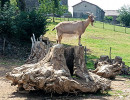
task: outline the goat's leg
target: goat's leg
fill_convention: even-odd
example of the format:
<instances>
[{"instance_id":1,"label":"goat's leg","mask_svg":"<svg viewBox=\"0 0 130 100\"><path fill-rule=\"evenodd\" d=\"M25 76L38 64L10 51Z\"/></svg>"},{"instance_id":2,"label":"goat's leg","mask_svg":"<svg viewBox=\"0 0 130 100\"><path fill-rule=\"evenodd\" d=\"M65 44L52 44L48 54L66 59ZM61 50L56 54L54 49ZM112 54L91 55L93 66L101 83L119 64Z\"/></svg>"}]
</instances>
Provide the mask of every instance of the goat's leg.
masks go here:
<instances>
[{"instance_id":1,"label":"goat's leg","mask_svg":"<svg viewBox=\"0 0 130 100\"><path fill-rule=\"evenodd\" d=\"M61 44L62 36L60 36L59 39L59 44Z\"/></svg>"},{"instance_id":2,"label":"goat's leg","mask_svg":"<svg viewBox=\"0 0 130 100\"><path fill-rule=\"evenodd\" d=\"M58 36L58 38L57 43L61 44L61 42L62 36Z\"/></svg>"},{"instance_id":3,"label":"goat's leg","mask_svg":"<svg viewBox=\"0 0 130 100\"><path fill-rule=\"evenodd\" d=\"M80 34L78 39L79 39L78 45L81 46L83 45L79 42L81 42L81 36Z\"/></svg>"}]
</instances>

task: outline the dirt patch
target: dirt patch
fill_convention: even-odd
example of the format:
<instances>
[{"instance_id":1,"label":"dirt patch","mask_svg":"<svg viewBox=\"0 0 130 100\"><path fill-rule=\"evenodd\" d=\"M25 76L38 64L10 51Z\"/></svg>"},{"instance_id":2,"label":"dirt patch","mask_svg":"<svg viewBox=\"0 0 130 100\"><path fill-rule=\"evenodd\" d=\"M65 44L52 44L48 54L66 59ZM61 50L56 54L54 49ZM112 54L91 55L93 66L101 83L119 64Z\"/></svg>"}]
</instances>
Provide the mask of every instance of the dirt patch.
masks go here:
<instances>
[{"instance_id":1,"label":"dirt patch","mask_svg":"<svg viewBox=\"0 0 130 100\"><path fill-rule=\"evenodd\" d=\"M39 91L31 92L26 94L22 94L17 92L17 86L11 86L11 81L8 81L5 77L6 72L8 72L10 71L17 66L17 67L24 63L16 60L6 60L6 63L3 62L5 61L0 59L0 89L1 87L0 96L0 100L52 100L50 99L57 100L89 100L129 100L130 96L130 79L126 78L124 78L121 76L117 76L115 80L112 81L111 86L111 90L108 91L108 93L97 93L93 94L89 93L80 94L80 93L76 95L74 94L62 94L64 95L50 94L44 93L43 91Z\"/></svg>"}]
</instances>

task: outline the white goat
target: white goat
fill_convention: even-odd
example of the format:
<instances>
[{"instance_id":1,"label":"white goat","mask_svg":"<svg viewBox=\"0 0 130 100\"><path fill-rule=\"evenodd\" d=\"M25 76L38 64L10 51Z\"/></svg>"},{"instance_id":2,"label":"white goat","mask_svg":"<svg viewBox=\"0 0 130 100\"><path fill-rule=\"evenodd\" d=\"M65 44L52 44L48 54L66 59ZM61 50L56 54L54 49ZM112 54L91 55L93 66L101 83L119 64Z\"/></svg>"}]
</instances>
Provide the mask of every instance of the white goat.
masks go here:
<instances>
[{"instance_id":1,"label":"white goat","mask_svg":"<svg viewBox=\"0 0 130 100\"><path fill-rule=\"evenodd\" d=\"M87 19L84 21L75 21L61 22L57 25L55 27L52 31L56 29L57 31L57 39L58 37L57 43L59 43L60 45L62 37L64 34L67 34L70 35L68 34L73 35L78 35L78 39L79 39L78 45L82 45L80 43L81 36L85 31L85 30L91 22L92 27L93 25L94 19L94 15L89 13L87 14L89 14L88 19Z\"/></svg>"}]
</instances>

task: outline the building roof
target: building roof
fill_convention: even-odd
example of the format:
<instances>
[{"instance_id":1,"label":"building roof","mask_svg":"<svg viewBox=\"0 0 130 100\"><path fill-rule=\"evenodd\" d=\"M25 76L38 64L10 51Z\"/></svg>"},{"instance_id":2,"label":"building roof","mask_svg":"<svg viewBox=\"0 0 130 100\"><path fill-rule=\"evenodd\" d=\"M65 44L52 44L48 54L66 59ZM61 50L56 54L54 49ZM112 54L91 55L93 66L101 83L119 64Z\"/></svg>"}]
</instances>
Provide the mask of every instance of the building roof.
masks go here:
<instances>
[{"instance_id":1,"label":"building roof","mask_svg":"<svg viewBox=\"0 0 130 100\"><path fill-rule=\"evenodd\" d=\"M118 10L104 10L105 12L105 16L118 16L119 14Z\"/></svg>"},{"instance_id":2,"label":"building roof","mask_svg":"<svg viewBox=\"0 0 130 100\"><path fill-rule=\"evenodd\" d=\"M81 1L81 2L72 6L73 7L74 7L84 2L88 3L97 7L104 11L103 9L102 9L98 6L92 3L85 1Z\"/></svg>"}]
</instances>

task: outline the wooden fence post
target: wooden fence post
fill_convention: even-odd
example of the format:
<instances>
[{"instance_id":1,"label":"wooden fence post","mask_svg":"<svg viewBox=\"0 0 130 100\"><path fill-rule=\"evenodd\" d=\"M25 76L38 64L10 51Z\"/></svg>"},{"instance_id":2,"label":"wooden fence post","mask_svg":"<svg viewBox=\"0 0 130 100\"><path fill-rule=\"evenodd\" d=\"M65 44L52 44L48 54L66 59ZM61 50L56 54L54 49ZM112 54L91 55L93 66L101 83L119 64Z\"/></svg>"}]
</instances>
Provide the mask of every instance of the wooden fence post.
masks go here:
<instances>
[{"instance_id":1,"label":"wooden fence post","mask_svg":"<svg viewBox=\"0 0 130 100\"><path fill-rule=\"evenodd\" d=\"M85 62L87 65L87 50L86 45L84 49L85 53Z\"/></svg>"},{"instance_id":2,"label":"wooden fence post","mask_svg":"<svg viewBox=\"0 0 130 100\"><path fill-rule=\"evenodd\" d=\"M110 48L110 54L109 52L110 62L111 60L111 46Z\"/></svg>"},{"instance_id":3,"label":"wooden fence post","mask_svg":"<svg viewBox=\"0 0 130 100\"><path fill-rule=\"evenodd\" d=\"M125 27L125 34L126 32L126 25Z\"/></svg>"},{"instance_id":4,"label":"wooden fence post","mask_svg":"<svg viewBox=\"0 0 130 100\"><path fill-rule=\"evenodd\" d=\"M104 20L103 22L103 30L104 28Z\"/></svg>"}]
</instances>

